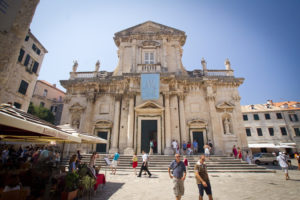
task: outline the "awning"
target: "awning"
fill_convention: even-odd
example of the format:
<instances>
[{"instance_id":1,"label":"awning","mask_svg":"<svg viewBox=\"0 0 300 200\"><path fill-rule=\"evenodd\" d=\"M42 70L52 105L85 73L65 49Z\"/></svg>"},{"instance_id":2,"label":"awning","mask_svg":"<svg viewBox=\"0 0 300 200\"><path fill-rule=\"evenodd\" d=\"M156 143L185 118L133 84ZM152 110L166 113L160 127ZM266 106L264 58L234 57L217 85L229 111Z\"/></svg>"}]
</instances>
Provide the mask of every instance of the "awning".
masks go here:
<instances>
[{"instance_id":1,"label":"awning","mask_svg":"<svg viewBox=\"0 0 300 200\"><path fill-rule=\"evenodd\" d=\"M98 144L101 143L107 143L107 140L104 139L99 137L86 134L79 133L68 124L63 124L65 125L60 125L58 126L60 129L80 138L81 138L83 144L84 143Z\"/></svg>"},{"instance_id":2,"label":"awning","mask_svg":"<svg viewBox=\"0 0 300 200\"><path fill-rule=\"evenodd\" d=\"M287 145L281 145L283 144L277 145L276 145L272 143L258 143L256 144L248 144L248 147L251 148L278 148L276 149L283 148L295 148L295 147Z\"/></svg>"},{"instance_id":3,"label":"awning","mask_svg":"<svg viewBox=\"0 0 300 200\"><path fill-rule=\"evenodd\" d=\"M48 142L52 141L63 142L71 142L80 143L82 139L78 137L63 131L59 129L55 126L34 116L12 107L10 105L2 104L0 108L0 137L1 141L11 141L38 142L36 141L43 142Z\"/></svg>"}]
</instances>

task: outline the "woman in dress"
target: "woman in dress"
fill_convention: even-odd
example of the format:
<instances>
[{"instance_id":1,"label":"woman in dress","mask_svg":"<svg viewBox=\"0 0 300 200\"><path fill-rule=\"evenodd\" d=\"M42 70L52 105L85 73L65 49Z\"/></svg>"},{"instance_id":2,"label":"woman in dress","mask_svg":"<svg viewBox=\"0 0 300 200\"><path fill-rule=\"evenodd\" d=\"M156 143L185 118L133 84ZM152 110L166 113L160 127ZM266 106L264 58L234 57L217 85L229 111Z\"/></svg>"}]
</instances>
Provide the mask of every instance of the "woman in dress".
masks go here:
<instances>
[{"instance_id":1,"label":"woman in dress","mask_svg":"<svg viewBox=\"0 0 300 200\"><path fill-rule=\"evenodd\" d=\"M233 155L235 158L236 159L238 154L237 150L234 144L233 146L233 150L232 148Z\"/></svg>"},{"instance_id":2,"label":"woman in dress","mask_svg":"<svg viewBox=\"0 0 300 200\"><path fill-rule=\"evenodd\" d=\"M132 160L132 166L134 170L135 175L137 175L136 168L138 164L138 159L136 153L134 153Z\"/></svg>"},{"instance_id":3,"label":"woman in dress","mask_svg":"<svg viewBox=\"0 0 300 200\"><path fill-rule=\"evenodd\" d=\"M241 159L242 159L242 152L240 148L238 146L238 158Z\"/></svg>"}]
</instances>

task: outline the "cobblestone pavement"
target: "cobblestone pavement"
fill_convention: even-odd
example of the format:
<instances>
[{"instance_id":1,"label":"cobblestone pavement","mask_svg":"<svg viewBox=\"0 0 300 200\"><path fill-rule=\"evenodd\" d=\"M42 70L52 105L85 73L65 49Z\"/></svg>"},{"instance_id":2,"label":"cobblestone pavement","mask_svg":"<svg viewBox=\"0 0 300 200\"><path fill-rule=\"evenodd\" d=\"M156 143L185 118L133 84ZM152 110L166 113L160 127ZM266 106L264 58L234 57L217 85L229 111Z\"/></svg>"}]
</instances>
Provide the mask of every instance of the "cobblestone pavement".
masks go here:
<instances>
[{"instance_id":1,"label":"cobblestone pavement","mask_svg":"<svg viewBox=\"0 0 300 200\"><path fill-rule=\"evenodd\" d=\"M276 173L211 173L209 174L211 182L214 200L270 200L294 200L299 199L300 177L300 171L294 170L290 170L289 172L291 179L286 181L283 171L282 171L277 168ZM123 172L117 172L116 176L107 173L107 181L106 186L97 191L93 199L94 200L104 200L108 199L113 200L168 200L175 199L173 193L172 186L172 182L167 173L153 173L151 178L145 175L141 178L134 176L133 173ZM198 190L194 176L191 172L185 181L185 194L181 199L192 200L198 199ZM204 199L208 199L205 193Z\"/></svg>"}]
</instances>

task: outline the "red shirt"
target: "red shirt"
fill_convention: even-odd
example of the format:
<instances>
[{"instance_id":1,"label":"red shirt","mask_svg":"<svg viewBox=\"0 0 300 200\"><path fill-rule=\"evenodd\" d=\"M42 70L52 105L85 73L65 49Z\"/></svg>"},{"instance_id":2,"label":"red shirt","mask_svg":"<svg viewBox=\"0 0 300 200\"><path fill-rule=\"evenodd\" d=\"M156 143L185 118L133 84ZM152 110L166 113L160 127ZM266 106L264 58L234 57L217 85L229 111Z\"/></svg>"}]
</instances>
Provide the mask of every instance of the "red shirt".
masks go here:
<instances>
[{"instance_id":1,"label":"red shirt","mask_svg":"<svg viewBox=\"0 0 300 200\"><path fill-rule=\"evenodd\" d=\"M189 142L187 145L187 148L191 148L191 144Z\"/></svg>"}]
</instances>

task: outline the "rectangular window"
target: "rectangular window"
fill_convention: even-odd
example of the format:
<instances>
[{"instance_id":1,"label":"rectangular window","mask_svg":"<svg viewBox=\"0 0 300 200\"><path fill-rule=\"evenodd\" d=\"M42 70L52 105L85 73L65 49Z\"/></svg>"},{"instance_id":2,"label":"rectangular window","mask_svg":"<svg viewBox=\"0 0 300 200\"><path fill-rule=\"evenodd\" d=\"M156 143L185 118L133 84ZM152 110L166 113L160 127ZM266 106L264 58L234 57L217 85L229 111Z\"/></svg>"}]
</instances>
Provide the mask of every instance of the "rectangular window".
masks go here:
<instances>
[{"instance_id":1,"label":"rectangular window","mask_svg":"<svg viewBox=\"0 0 300 200\"><path fill-rule=\"evenodd\" d=\"M40 49L34 44L33 43L32 48L34 51L35 52L39 55L40 55Z\"/></svg>"},{"instance_id":2,"label":"rectangular window","mask_svg":"<svg viewBox=\"0 0 300 200\"><path fill-rule=\"evenodd\" d=\"M251 136L251 132L250 128L246 128L246 134L249 138Z\"/></svg>"},{"instance_id":3,"label":"rectangular window","mask_svg":"<svg viewBox=\"0 0 300 200\"><path fill-rule=\"evenodd\" d=\"M28 87L28 83L26 81L22 80L19 88L18 92L24 95L25 95Z\"/></svg>"},{"instance_id":4,"label":"rectangular window","mask_svg":"<svg viewBox=\"0 0 300 200\"><path fill-rule=\"evenodd\" d=\"M282 114L280 113L276 113L277 119L282 119Z\"/></svg>"},{"instance_id":5,"label":"rectangular window","mask_svg":"<svg viewBox=\"0 0 300 200\"><path fill-rule=\"evenodd\" d=\"M14 106L19 109L21 109L21 104L17 102L14 102Z\"/></svg>"},{"instance_id":6,"label":"rectangular window","mask_svg":"<svg viewBox=\"0 0 300 200\"><path fill-rule=\"evenodd\" d=\"M24 64L24 66L28 66L30 60L30 56L27 54Z\"/></svg>"},{"instance_id":7,"label":"rectangular window","mask_svg":"<svg viewBox=\"0 0 300 200\"><path fill-rule=\"evenodd\" d=\"M19 62L22 62L25 52L23 49L20 49L20 51L18 59Z\"/></svg>"},{"instance_id":8,"label":"rectangular window","mask_svg":"<svg viewBox=\"0 0 300 200\"><path fill-rule=\"evenodd\" d=\"M270 136L274 136L274 129L272 128L268 128L268 129Z\"/></svg>"},{"instance_id":9,"label":"rectangular window","mask_svg":"<svg viewBox=\"0 0 300 200\"><path fill-rule=\"evenodd\" d=\"M247 115L243 115L243 119L244 121L248 121L248 116Z\"/></svg>"},{"instance_id":10,"label":"rectangular window","mask_svg":"<svg viewBox=\"0 0 300 200\"><path fill-rule=\"evenodd\" d=\"M270 116L270 114L268 113L265 114L265 119L267 120L271 119Z\"/></svg>"},{"instance_id":11,"label":"rectangular window","mask_svg":"<svg viewBox=\"0 0 300 200\"><path fill-rule=\"evenodd\" d=\"M44 107L45 105L45 103L44 102L40 102L40 107Z\"/></svg>"},{"instance_id":12,"label":"rectangular window","mask_svg":"<svg viewBox=\"0 0 300 200\"><path fill-rule=\"evenodd\" d=\"M254 120L259 120L259 115L257 114L252 115L254 116Z\"/></svg>"},{"instance_id":13,"label":"rectangular window","mask_svg":"<svg viewBox=\"0 0 300 200\"><path fill-rule=\"evenodd\" d=\"M46 97L48 92L47 89L44 89L44 91L43 96Z\"/></svg>"},{"instance_id":14,"label":"rectangular window","mask_svg":"<svg viewBox=\"0 0 300 200\"><path fill-rule=\"evenodd\" d=\"M289 114L289 117L290 121L295 122L299 121L298 120L298 116L295 114Z\"/></svg>"},{"instance_id":15,"label":"rectangular window","mask_svg":"<svg viewBox=\"0 0 300 200\"><path fill-rule=\"evenodd\" d=\"M25 41L28 41L29 40L29 36L28 35L25 37Z\"/></svg>"},{"instance_id":16,"label":"rectangular window","mask_svg":"<svg viewBox=\"0 0 300 200\"><path fill-rule=\"evenodd\" d=\"M294 128L295 134L296 136L300 136L300 129L298 128Z\"/></svg>"},{"instance_id":17,"label":"rectangular window","mask_svg":"<svg viewBox=\"0 0 300 200\"><path fill-rule=\"evenodd\" d=\"M280 127L281 132L283 136L287 135L287 132L285 127Z\"/></svg>"},{"instance_id":18,"label":"rectangular window","mask_svg":"<svg viewBox=\"0 0 300 200\"><path fill-rule=\"evenodd\" d=\"M145 52L145 62L143 63L148 64L154 64L154 53L152 52Z\"/></svg>"},{"instance_id":19,"label":"rectangular window","mask_svg":"<svg viewBox=\"0 0 300 200\"><path fill-rule=\"evenodd\" d=\"M37 73L38 69L39 63L35 61L32 69L32 72Z\"/></svg>"},{"instance_id":20,"label":"rectangular window","mask_svg":"<svg viewBox=\"0 0 300 200\"><path fill-rule=\"evenodd\" d=\"M257 128L258 137L259 136L263 136L262 131L262 129L261 128Z\"/></svg>"}]
</instances>

